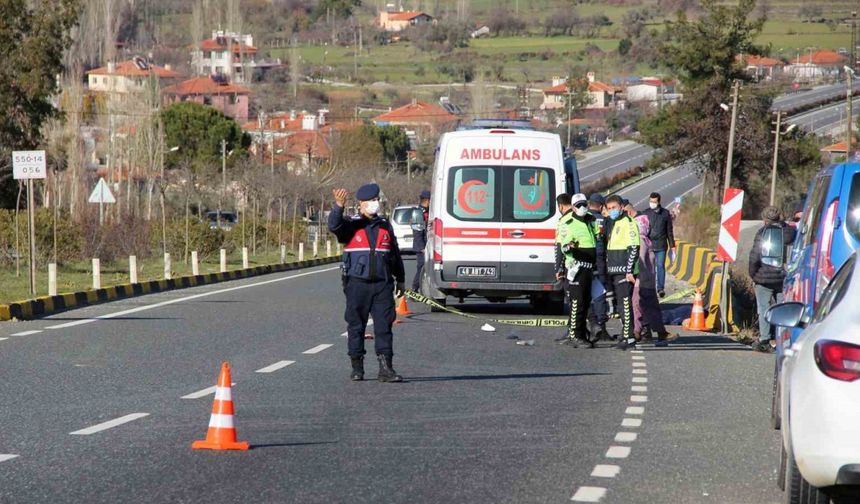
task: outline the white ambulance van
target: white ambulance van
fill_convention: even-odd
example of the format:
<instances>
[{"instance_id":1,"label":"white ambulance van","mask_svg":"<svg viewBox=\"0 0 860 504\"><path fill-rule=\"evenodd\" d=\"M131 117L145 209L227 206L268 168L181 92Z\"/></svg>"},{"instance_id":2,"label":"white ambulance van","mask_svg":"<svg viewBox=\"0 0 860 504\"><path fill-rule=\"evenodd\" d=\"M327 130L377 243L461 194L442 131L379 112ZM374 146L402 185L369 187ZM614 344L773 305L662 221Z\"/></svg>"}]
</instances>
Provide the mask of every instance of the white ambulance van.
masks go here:
<instances>
[{"instance_id":1,"label":"white ambulance van","mask_svg":"<svg viewBox=\"0 0 860 504\"><path fill-rule=\"evenodd\" d=\"M559 135L524 128L521 123L478 121L475 125L443 135L438 146L431 190L432 194L428 222L428 244L425 250L425 265L421 288L423 293L444 305L449 296L461 300L469 296L483 297L492 302L504 302L512 298L528 298L535 309L550 313L560 313L565 305L561 282L554 280L554 239L558 215L555 197L562 192L579 192L579 181L574 158L565 163Z\"/></svg>"}]
</instances>

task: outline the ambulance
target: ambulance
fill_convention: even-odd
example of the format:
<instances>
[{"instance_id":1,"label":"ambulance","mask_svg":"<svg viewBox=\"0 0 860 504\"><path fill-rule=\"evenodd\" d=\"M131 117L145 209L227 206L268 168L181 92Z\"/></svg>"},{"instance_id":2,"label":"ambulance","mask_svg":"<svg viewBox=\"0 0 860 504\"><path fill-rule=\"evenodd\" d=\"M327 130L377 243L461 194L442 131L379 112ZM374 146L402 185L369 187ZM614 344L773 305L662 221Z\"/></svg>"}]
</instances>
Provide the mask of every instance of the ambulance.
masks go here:
<instances>
[{"instance_id":1,"label":"ambulance","mask_svg":"<svg viewBox=\"0 0 860 504\"><path fill-rule=\"evenodd\" d=\"M554 248L555 230L559 217L554 200L559 193L579 193L579 180L574 158L565 161L558 134L536 131L519 122L476 121L472 126L442 135L438 146L431 188L432 194L428 220L428 242L425 252L425 266L421 284L422 293L443 305L452 297L462 301L469 296L482 297L491 302L503 302L515 298L528 298L535 309L549 313L561 313L565 304L561 282L554 280Z\"/></svg>"}]
</instances>

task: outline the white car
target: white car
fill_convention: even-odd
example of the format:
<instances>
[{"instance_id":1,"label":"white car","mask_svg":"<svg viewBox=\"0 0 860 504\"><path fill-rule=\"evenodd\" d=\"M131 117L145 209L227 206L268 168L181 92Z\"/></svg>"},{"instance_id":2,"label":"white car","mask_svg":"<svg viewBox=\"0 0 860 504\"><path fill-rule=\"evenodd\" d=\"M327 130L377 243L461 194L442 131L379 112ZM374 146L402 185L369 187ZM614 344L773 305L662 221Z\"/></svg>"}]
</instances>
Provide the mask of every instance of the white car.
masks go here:
<instances>
[{"instance_id":1,"label":"white car","mask_svg":"<svg viewBox=\"0 0 860 504\"><path fill-rule=\"evenodd\" d=\"M402 253L409 254L414 253L413 248L413 241L414 233L419 231L414 230L413 226L424 226L423 210L419 205L397 206L392 213L391 223L393 228L398 245Z\"/></svg>"},{"instance_id":2,"label":"white car","mask_svg":"<svg viewBox=\"0 0 860 504\"><path fill-rule=\"evenodd\" d=\"M860 503L860 311L857 306L860 295L860 271L856 251L845 263L822 294L818 307L810 320L803 318L804 304L791 302L774 305L766 315L774 326L801 327L805 330L786 353L780 376L782 445L780 485L787 493L787 503Z\"/></svg>"}]
</instances>

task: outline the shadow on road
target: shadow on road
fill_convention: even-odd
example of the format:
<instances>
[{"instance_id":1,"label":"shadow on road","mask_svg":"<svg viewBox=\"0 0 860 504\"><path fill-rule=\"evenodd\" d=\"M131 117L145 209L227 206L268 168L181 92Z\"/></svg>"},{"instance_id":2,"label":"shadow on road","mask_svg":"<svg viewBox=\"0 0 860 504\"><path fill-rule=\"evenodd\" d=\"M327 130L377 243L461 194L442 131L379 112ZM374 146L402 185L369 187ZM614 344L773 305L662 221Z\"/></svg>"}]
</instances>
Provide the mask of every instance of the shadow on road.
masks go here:
<instances>
[{"instance_id":1,"label":"shadow on road","mask_svg":"<svg viewBox=\"0 0 860 504\"><path fill-rule=\"evenodd\" d=\"M257 444L251 445L251 449L271 448L284 447L312 446L316 445L337 444L339 441L321 441L317 442L305 442L283 443Z\"/></svg>"},{"instance_id":2,"label":"shadow on road","mask_svg":"<svg viewBox=\"0 0 860 504\"><path fill-rule=\"evenodd\" d=\"M608 375L612 373L527 373L523 374L489 375L461 375L449 376L427 377L405 377L404 382L428 382L451 381L471 381L492 380L515 379L552 378L562 378L584 376L591 376Z\"/></svg>"}]
</instances>

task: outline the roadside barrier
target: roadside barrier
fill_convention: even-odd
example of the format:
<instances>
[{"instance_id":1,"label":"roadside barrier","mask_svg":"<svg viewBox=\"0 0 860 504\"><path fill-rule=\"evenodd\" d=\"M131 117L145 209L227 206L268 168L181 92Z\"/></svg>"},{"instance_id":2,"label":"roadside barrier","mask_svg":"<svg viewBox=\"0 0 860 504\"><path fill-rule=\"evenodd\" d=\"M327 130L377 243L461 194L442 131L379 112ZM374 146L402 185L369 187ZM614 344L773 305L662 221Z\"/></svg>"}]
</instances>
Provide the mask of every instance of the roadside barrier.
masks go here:
<instances>
[{"instance_id":1,"label":"roadside barrier","mask_svg":"<svg viewBox=\"0 0 860 504\"><path fill-rule=\"evenodd\" d=\"M667 271L678 279L688 283L703 293L704 307L706 315L705 320L706 330L714 330L720 327L720 300L722 292L722 262L716 259L716 254L713 250L684 241L677 241L676 257L674 261L669 264ZM737 330L733 320L731 286L729 282L727 317L730 326L726 332L733 332Z\"/></svg>"}]
</instances>

